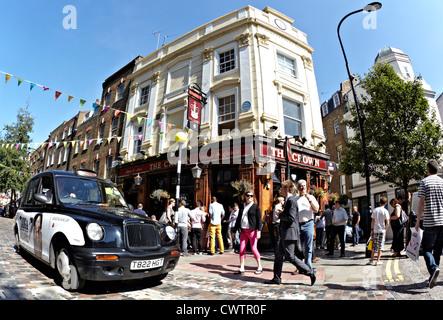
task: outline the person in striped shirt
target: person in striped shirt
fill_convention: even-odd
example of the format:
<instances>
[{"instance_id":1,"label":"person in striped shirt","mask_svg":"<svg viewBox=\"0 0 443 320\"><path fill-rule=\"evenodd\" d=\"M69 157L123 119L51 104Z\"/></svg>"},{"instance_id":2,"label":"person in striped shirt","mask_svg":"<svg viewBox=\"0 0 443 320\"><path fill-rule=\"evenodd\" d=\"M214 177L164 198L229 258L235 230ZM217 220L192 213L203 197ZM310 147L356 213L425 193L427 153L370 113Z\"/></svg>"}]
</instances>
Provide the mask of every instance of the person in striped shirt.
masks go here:
<instances>
[{"instance_id":1,"label":"person in striped shirt","mask_svg":"<svg viewBox=\"0 0 443 320\"><path fill-rule=\"evenodd\" d=\"M437 282L437 278L440 271L439 266L443 245L443 179L437 175L439 166L436 160L429 160L427 164L428 176L422 180L418 192L419 200L417 218L417 222L415 228L418 232L420 225L420 219L423 214L423 223L424 229L422 243L424 257L428 271L430 275L429 282L429 288L433 288Z\"/></svg>"}]
</instances>

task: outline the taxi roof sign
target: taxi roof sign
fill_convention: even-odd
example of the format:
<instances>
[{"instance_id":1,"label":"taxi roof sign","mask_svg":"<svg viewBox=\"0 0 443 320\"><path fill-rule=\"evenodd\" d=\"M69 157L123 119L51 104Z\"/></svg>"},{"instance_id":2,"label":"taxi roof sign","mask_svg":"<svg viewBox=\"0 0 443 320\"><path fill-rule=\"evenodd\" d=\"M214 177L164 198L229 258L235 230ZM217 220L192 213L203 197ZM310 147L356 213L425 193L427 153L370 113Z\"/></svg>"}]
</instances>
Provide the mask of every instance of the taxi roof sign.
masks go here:
<instances>
[{"instance_id":1,"label":"taxi roof sign","mask_svg":"<svg viewBox=\"0 0 443 320\"><path fill-rule=\"evenodd\" d=\"M97 173L94 171L86 169L78 169L80 170L76 170L75 173L77 176L88 177L94 178L97 177Z\"/></svg>"}]
</instances>

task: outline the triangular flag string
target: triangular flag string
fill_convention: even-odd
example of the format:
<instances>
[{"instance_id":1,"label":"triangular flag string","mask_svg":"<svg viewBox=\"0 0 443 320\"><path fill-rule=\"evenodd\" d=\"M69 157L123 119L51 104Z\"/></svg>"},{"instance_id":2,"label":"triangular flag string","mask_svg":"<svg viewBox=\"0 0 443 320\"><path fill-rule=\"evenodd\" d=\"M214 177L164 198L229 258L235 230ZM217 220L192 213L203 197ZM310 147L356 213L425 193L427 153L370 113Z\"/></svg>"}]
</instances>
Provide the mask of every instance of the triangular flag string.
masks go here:
<instances>
[{"instance_id":1,"label":"triangular flag string","mask_svg":"<svg viewBox=\"0 0 443 320\"><path fill-rule=\"evenodd\" d=\"M43 91L47 91L51 90L55 92L55 101L63 94L61 91L55 90L37 83L29 81L11 74L1 71L5 76L5 84L9 81L12 76L18 79L18 87L24 81L30 84L29 90L32 91L35 86L42 87ZM121 113L125 113L127 117L128 121L132 119L133 114L128 112L117 109L107 106L101 106L98 100L92 104L94 110L98 107L104 107L102 108L104 114L109 110L113 110L116 117ZM158 121L159 133L160 137L163 138L164 132L162 130L163 123L166 127L168 132L174 127L179 128L174 124ZM140 124L143 119L146 119L148 127L152 125L153 119L141 116L137 116L137 122ZM14 143L10 143L3 146L9 147L11 150L15 145L17 149L21 145L23 149L23 144ZM79 108L81 109L85 104L88 101L84 99L79 99ZM68 95L68 102L69 102L76 97L72 95ZM48 148L52 148L52 142L49 142ZM43 145L46 143L35 143L35 145ZM91 144L94 139L90 139L88 144ZM78 140L79 143L83 144L85 141ZM117 137L118 143L122 137ZM149 134L149 138L151 139L153 135ZM71 141L71 142L74 147L75 142ZM130 135L128 139L133 139Z\"/></svg>"}]
</instances>

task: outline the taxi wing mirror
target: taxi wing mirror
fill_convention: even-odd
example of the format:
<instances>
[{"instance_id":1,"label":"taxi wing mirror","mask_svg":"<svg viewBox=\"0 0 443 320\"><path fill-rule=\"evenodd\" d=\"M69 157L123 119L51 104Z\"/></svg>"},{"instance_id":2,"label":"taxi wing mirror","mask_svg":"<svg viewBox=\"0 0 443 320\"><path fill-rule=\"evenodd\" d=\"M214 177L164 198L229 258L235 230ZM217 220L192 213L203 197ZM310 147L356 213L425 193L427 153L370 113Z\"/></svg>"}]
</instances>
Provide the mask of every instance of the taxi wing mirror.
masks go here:
<instances>
[{"instance_id":1,"label":"taxi wing mirror","mask_svg":"<svg viewBox=\"0 0 443 320\"><path fill-rule=\"evenodd\" d=\"M33 199L34 197L34 200L40 203L45 204L51 204L51 200L47 195L39 193L35 193Z\"/></svg>"}]
</instances>

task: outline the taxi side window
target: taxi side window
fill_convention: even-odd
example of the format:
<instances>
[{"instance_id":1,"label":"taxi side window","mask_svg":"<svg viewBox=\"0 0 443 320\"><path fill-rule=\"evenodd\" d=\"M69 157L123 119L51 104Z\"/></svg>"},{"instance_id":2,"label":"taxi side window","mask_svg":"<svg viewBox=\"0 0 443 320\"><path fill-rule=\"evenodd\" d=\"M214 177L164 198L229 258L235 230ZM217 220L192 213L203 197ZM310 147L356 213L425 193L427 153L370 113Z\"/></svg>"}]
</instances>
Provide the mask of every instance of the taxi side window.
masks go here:
<instances>
[{"instance_id":1,"label":"taxi side window","mask_svg":"<svg viewBox=\"0 0 443 320\"><path fill-rule=\"evenodd\" d=\"M40 181L40 179L34 179L30 184L28 190L28 191L25 197L25 201L24 204L27 205L35 205L36 203L37 202L33 199L34 195L34 194L38 193L38 189Z\"/></svg>"},{"instance_id":2,"label":"taxi side window","mask_svg":"<svg viewBox=\"0 0 443 320\"><path fill-rule=\"evenodd\" d=\"M53 189L51 181L51 178L48 176L43 176L42 179L41 189L41 193L45 194L52 203L53 192Z\"/></svg>"}]
</instances>

